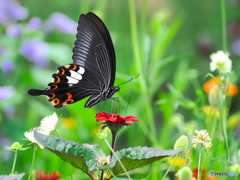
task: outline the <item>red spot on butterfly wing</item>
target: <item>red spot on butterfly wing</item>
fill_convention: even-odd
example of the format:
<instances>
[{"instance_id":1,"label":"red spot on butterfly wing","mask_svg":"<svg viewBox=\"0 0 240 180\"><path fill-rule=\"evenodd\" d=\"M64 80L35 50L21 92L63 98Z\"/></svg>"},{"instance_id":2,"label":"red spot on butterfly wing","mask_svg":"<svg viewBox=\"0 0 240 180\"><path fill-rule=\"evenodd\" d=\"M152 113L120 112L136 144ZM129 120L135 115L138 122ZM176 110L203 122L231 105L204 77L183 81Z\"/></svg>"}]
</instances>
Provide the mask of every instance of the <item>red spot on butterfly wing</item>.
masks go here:
<instances>
[{"instance_id":1,"label":"red spot on butterfly wing","mask_svg":"<svg viewBox=\"0 0 240 180\"><path fill-rule=\"evenodd\" d=\"M51 93L45 96L49 99L52 99L56 97L56 94L55 93Z\"/></svg>"},{"instance_id":2,"label":"red spot on butterfly wing","mask_svg":"<svg viewBox=\"0 0 240 180\"><path fill-rule=\"evenodd\" d=\"M58 75L59 74L63 75L67 72L63 69L59 69Z\"/></svg>"},{"instance_id":3,"label":"red spot on butterfly wing","mask_svg":"<svg viewBox=\"0 0 240 180\"><path fill-rule=\"evenodd\" d=\"M75 102L73 98L72 100L73 96L71 93L66 93L67 97L68 96L66 100L64 100L66 101L61 104L64 106Z\"/></svg>"},{"instance_id":4,"label":"red spot on butterfly wing","mask_svg":"<svg viewBox=\"0 0 240 180\"><path fill-rule=\"evenodd\" d=\"M70 64L72 65L69 65L65 66L66 68L71 70L75 71L79 68L78 67L77 65Z\"/></svg>"},{"instance_id":5,"label":"red spot on butterfly wing","mask_svg":"<svg viewBox=\"0 0 240 180\"><path fill-rule=\"evenodd\" d=\"M50 102L54 105L52 106L56 106L60 104L60 100L58 99L54 99Z\"/></svg>"},{"instance_id":6,"label":"red spot on butterfly wing","mask_svg":"<svg viewBox=\"0 0 240 180\"><path fill-rule=\"evenodd\" d=\"M54 83L58 83L62 81L61 80L59 76L55 76L53 81Z\"/></svg>"},{"instance_id":7,"label":"red spot on butterfly wing","mask_svg":"<svg viewBox=\"0 0 240 180\"><path fill-rule=\"evenodd\" d=\"M55 90L53 89L58 89L58 85L54 84L50 86L50 89Z\"/></svg>"}]
</instances>

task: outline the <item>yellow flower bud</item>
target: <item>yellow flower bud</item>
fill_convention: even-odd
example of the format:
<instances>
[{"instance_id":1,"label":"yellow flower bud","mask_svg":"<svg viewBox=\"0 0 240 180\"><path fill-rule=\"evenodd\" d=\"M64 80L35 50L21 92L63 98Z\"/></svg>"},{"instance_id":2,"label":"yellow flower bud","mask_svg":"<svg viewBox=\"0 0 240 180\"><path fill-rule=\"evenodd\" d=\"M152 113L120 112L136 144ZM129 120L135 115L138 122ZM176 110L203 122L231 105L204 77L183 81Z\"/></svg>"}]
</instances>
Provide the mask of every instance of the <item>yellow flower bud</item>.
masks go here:
<instances>
[{"instance_id":1,"label":"yellow flower bud","mask_svg":"<svg viewBox=\"0 0 240 180\"><path fill-rule=\"evenodd\" d=\"M11 146L11 149L14 150L21 150L22 149L22 145L18 142L14 142Z\"/></svg>"}]
</instances>

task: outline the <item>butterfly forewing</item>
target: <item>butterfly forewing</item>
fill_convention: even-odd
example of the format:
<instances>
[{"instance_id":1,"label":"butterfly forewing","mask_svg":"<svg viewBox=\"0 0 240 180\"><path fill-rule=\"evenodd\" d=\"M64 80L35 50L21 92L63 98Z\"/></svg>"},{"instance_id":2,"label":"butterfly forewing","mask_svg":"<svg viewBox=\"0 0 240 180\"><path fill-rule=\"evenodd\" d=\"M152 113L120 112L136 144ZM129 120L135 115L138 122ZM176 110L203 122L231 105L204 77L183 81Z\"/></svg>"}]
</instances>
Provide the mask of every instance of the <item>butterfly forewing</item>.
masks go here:
<instances>
[{"instance_id":1,"label":"butterfly forewing","mask_svg":"<svg viewBox=\"0 0 240 180\"><path fill-rule=\"evenodd\" d=\"M73 50L73 60L74 64L76 64L80 65L85 64L86 69L87 68L91 68L94 72L102 70L97 64L103 64L107 65L108 69L109 69L111 74L110 75L108 74L109 77L111 77L111 82L110 80L109 84L113 85L115 77L115 54L111 38L109 33L106 27L101 20L101 19L92 13L88 13L87 15L81 15L79 21L78 31L77 36ZM101 48L104 54L106 55L104 59L100 61L94 57L96 57L96 47L100 45L104 48ZM109 72L103 72L103 74L107 74ZM101 72L97 73L98 74Z\"/></svg>"},{"instance_id":2,"label":"butterfly forewing","mask_svg":"<svg viewBox=\"0 0 240 180\"><path fill-rule=\"evenodd\" d=\"M85 15L83 13L79 18L76 39L73 50L73 63L66 66L59 66L57 72L53 74L53 82L49 83L47 88L43 90L30 89L28 93L35 96L41 95L45 95L52 104L57 108L59 108L69 104L74 103L88 96L92 96L88 100L84 107L89 107L89 108L102 100L106 100L110 98L110 95L114 94L119 88L113 88L115 77L116 66L114 49L110 35L104 23L94 13L89 13Z\"/></svg>"},{"instance_id":3,"label":"butterfly forewing","mask_svg":"<svg viewBox=\"0 0 240 180\"><path fill-rule=\"evenodd\" d=\"M106 58L105 61L106 62L110 63L111 76L111 80L110 84L112 85L114 84L115 76L116 66L115 53L114 48L111 37L108 30L104 24L99 17L98 17L92 13L88 13L87 15L90 19L91 17L92 22L94 22L96 28L100 34L100 35L105 43L105 51L108 55L109 57L108 61Z\"/></svg>"}]
</instances>

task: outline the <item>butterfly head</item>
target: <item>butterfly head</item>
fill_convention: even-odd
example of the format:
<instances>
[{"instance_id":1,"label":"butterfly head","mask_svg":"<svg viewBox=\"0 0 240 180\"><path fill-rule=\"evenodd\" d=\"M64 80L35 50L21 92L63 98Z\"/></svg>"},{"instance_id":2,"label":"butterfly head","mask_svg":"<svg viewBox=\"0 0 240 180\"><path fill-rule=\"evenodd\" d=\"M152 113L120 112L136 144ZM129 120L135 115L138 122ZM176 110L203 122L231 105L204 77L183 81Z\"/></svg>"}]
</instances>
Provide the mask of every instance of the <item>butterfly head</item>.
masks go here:
<instances>
[{"instance_id":1,"label":"butterfly head","mask_svg":"<svg viewBox=\"0 0 240 180\"><path fill-rule=\"evenodd\" d=\"M114 94L120 90L121 89L117 86L113 86L109 87L108 91L106 93L106 98L104 99L110 99L113 95Z\"/></svg>"}]
</instances>

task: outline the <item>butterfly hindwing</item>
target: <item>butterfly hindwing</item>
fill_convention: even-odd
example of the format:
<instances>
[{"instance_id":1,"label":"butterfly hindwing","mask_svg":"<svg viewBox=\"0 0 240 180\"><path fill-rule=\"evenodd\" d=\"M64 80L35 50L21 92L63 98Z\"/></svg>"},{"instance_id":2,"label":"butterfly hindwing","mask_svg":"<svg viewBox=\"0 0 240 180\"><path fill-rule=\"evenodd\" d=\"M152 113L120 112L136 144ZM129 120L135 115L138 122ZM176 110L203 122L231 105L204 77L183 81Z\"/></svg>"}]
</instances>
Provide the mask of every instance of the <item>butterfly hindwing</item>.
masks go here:
<instances>
[{"instance_id":1,"label":"butterfly hindwing","mask_svg":"<svg viewBox=\"0 0 240 180\"><path fill-rule=\"evenodd\" d=\"M84 88L84 86L77 86L77 84L82 83L79 81L81 81L86 84L86 78L83 79L83 75L85 72L84 68L80 67L76 65L70 65L66 66L61 66L59 67L57 72L52 75L53 79L53 81L47 85L49 86L45 90L41 90L31 89L28 93L35 96L41 95L45 95L48 99L53 105L54 107L59 108L69 104L73 103L82 99L96 92L88 89ZM92 86L92 89L96 88Z\"/></svg>"}]
</instances>

